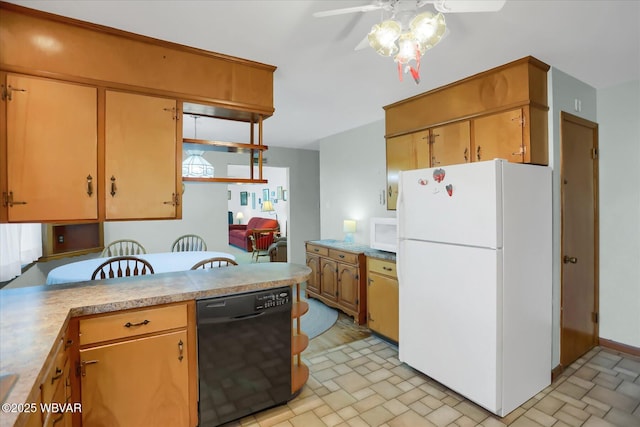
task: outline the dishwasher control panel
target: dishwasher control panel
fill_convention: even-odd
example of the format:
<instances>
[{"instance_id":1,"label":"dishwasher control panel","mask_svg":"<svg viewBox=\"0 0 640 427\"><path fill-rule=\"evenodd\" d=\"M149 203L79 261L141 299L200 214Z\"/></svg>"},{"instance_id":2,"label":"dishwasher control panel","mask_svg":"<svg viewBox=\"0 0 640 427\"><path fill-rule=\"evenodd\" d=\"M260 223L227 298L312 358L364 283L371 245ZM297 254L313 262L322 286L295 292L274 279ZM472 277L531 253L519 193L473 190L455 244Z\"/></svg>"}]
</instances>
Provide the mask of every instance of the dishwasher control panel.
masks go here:
<instances>
[{"instance_id":1,"label":"dishwasher control panel","mask_svg":"<svg viewBox=\"0 0 640 427\"><path fill-rule=\"evenodd\" d=\"M291 297L291 288L282 288L269 292L261 292L255 296L254 305L254 309L257 311L273 308L286 305L290 303Z\"/></svg>"}]
</instances>

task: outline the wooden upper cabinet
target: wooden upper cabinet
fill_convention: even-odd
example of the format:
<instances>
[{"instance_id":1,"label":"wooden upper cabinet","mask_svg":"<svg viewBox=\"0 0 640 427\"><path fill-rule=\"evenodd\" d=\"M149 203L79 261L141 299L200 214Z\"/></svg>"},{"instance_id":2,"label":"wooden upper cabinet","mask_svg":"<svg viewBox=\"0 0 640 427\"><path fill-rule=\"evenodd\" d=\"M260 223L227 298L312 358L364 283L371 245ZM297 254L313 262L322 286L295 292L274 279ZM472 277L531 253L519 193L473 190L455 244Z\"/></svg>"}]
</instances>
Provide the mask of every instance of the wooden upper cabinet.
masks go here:
<instances>
[{"instance_id":1,"label":"wooden upper cabinet","mask_svg":"<svg viewBox=\"0 0 640 427\"><path fill-rule=\"evenodd\" d=\"M431 131L430 139L431 145L431 167L467 163L471 161L471 149L470 122L466 120L430 129Z\"/></svg>"},{"instance_id":2,"label":"wooden upper cabinet","mask_svg":"<svg viewBox=\"0 0 640 427\"><path fill-rule=\"evenodd\" d=\"M179 215L180 195L177 189L178 160L181 152L177 137L178 127L177 105L175 100L121 92L107 91L105 107L105 180L106 220L146 218L150 219L175 218Z\"/></svg>"},{"instance_id":3,"label":"wooden upper cabinet","mask_svg":"<svg viewBox=\"0 0 640 427\"><path fill-rule=\"evenodd\" d=\"M387 174L387 203L388 209L395 209L398 195L398 186L399 172L406 170L429 167L430 152L429 141L429 131L424 131L403 135L387 139L386 144Z\"/></svg>"},{"instance_id":4,"label":"wooden upper cabinet","mask_svg":"<svg viewBox=\"0 0 640 427\"><path fill-rule=\"evenodd\" d=\"M474 131L474 161L478 161L491 160L495 158L505 159L512 162L522 163L524 160L524 155L527 150L524 144L523 137L525 119L524 118L523 110L521 109L512 110L479 118L473 121Z\"/></svg>"},{"instance_id":5,"label":"wooden upper cabinet","mask_svg":"<svg viewBox=\"0 0 640 427\"><path fill-rule=\"evenodd\" d=\"M1 221L24 222L89 220L98 218L97 181L97 88L14 74L3 75L3 107L2 122L3 140L7 155L1 165L7 174L0 179L3 195Z\"/></svg>"}]
</instances>

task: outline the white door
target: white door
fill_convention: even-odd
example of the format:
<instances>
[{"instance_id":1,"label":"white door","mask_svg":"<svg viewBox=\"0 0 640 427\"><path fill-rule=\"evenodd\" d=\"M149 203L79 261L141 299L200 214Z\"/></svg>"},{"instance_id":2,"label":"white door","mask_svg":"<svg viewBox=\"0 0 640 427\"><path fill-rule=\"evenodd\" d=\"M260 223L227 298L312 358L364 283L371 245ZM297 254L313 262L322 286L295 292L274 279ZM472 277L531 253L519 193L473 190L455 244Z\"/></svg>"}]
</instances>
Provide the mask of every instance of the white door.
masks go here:
<instances>
[{"instance_id":1,"label":"white door","mask_svg":"<svg viewBox=\"0 0 640 427\"><path fill-rule=\"evenodd\" d=\"M492 248L502 247L501 215L501 182L496 178L502 175L500 171L501 164L500 160L448 166L438 168L420 169L401 172L400 179L400 192L397 209L400 239L407 238L411 239Z\"/></svg>"},{"instance_id":2,"label":"white door","mask_svg":"<svg viewBox=\"0 0 640 427\"><path fill-rule=\"evenodd\" d=\"M498 336L501 308L498 303L501 299L501 251L497 250L406 240L401 240L398 259L399 295L399 359L487 409L496 412L501 401L498 369L501 365Z\"/></svg>"}]
</instances>

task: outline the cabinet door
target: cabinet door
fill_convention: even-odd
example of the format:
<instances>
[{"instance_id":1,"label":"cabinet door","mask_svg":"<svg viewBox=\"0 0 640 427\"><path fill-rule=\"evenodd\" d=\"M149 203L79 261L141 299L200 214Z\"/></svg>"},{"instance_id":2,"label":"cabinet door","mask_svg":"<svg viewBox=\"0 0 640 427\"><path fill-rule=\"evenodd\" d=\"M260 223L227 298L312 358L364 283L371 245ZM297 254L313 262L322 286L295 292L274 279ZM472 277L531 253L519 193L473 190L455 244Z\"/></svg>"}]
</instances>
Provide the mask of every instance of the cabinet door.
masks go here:
<instances>
[{"instance_id":1,"label":"cabinet door","mask_svg":"<svg viewBox=\"0 0 640 427\"><path fill-rule=\"evenodd\" d=\"M189 426L188 360L187 335L186 330L127 341L81 350L82 427L101 426L178 426Z\"/></svg>"},{"instance_id":2,"label":"cabinet door","mask_svg":"<svg viewBox=\"0 0 640 427\"><path fill-rule=\"evenodd\" d=\"M470 121L464 121L462 122L454 123L431 129L431 167L436 167L457 164L466 163L470 161Z\"/></svg>"},{"instance_id":3,"label":"cabinet door","mask_svg":"<svg viewBox=\"0 0 640 427\"><path fill-rule=\"evenodd\" d=\"M357 266L354 266L338 263L338 300L340 305L348 310L358 312L359 296L359 271Z\"/></svg>"},{"instance_id":4,"label":"cabinet door","mask_svg":"<svg viewBox=\"0 0 640 427\"><path fill-rule=\"evenodd\" d=\"M369 328L397 342L398 340L399 313L398 280L375 273L369 273L367 302L368 308L368 324Z\"/></svg>"},{"instance_id":5,"label":"cabinet door","mask_svg":"<svg viewBox=\"0 0 640 427\"><path fill-rule=\"evenodd\" d=\"M526 151L523 135L525 122L523 108L499 113L476 119L473 122L473 135L475 150L473 161L478 161L491 160L495 158L505 159L512 162L524 162L524 155Z\"/></svg>"},{"instance_id":6,"label":"cabinet door","mask_svg":"<svg viewBox=\"0 0 640 427\"><path fill-rule=\"evenodd\" d=\"M14 201L8 204L7 220L11 222L25 222L97 219L98 214L96 189L97 177L97 90L90 87L44 79L8 74L7 79L6 120L7 142L7 195Z\"/></svg>"},{"instance_id":7,"label":"cabinet door","mask_svg":"<svg viewBox=\"0 0 640 427\"><path fill-rule=\"evenodd\" d=\"M175 201L178 196L177 187L177 136L176 101L167 99L120 92L106 91L105 139L105 179L106 219L146 219L177 218L178 210Z\"/></svg>"},{"instance_id":8,"label":"cabinet door","mask_svg":"<svg viewBox=\"0 0 640 427\"><path fill-rule=\"evenodd\" d=\"M398 180L400 171L429 167L429 135L428 130L390 138L386 142L387 182L387 209L391 210L395 210L397 201L398 191Z\"/></svg>"},{"instance_id":9,"label":"cabinet door","mask_svg":"<svg viewBox=\"0 0 640 427\"><path fill-rule=\"evenodd\" d=\"M337 300L337 264L336 262L326 258L320 258L321 275L320 273L321 281L320 290L323 297L333 300Z\"/></svg>"},{"instance_id":10,"label":"cabinet door","mask_svg":"<svg viewBox=\"0 0 640 427\"><path fill-rule=\"evenodd\" d=\"M313 255L307 253L306 258L306 264L312 271L307 283L306 289L310 292L312 292L319 296L320 292L320 257Z\"/></svg>"}]
</instances>

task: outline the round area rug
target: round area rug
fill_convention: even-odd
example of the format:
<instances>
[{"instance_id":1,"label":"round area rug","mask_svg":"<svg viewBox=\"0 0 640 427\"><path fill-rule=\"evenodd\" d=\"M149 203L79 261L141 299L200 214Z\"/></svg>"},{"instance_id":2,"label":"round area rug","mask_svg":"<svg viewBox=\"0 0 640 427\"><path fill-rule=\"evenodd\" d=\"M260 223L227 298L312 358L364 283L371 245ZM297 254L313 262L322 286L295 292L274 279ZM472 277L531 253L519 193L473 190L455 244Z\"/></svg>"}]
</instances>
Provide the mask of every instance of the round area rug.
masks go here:
<instances>
[{"instance_id":1,"label":"round area rug","mask_svg":"<svg viewBox=\"0 0 640 427\"><path fill-rule=\"evenodd\" d=\"M334 325L338 317L338 311L325 305L325 304L314 299L307 299L305 289L301 289L301 299L308 302L310 310L301 317L301 322L300 326L302 331L311 339L323 333Z\"/></svg>"}]
</instances>

